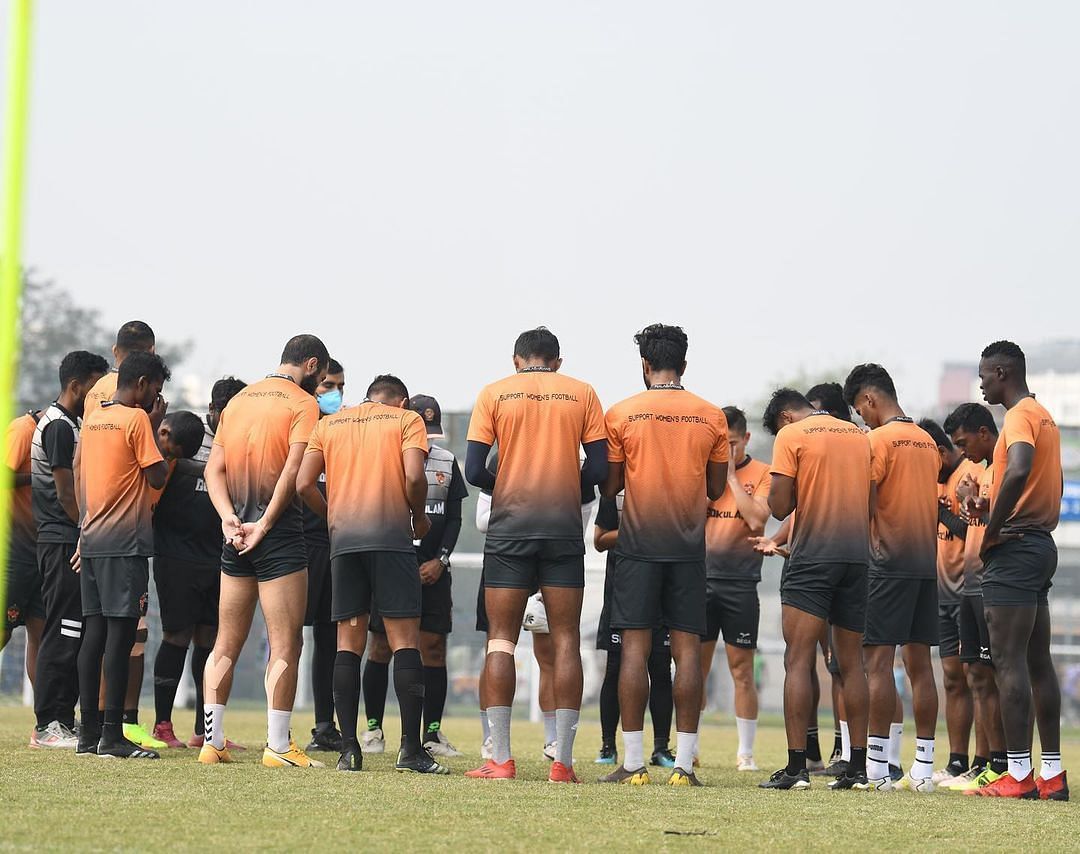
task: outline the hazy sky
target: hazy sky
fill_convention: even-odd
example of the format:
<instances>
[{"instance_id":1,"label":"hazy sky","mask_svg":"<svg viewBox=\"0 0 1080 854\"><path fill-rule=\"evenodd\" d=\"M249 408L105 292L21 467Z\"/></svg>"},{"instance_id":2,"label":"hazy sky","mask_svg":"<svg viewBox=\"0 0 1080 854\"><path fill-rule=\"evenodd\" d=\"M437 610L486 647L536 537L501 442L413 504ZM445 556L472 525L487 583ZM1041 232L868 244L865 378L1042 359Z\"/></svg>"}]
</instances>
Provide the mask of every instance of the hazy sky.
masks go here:
<instances>
[{"instance_id":1,"label":"hazy sky","mask_svg":"<svg viewBox=\"0 0 1080 854\"><path fill-rule=\"evenodd\" d=\"M1080 5L1068 2L512 2L178 2L51 0L37 4L26 259L117 323L135 316L151 321L161 338L196 340L183 372L256 378L273 368L285 338L299 331L317 332L350 372L353 402L375 372L396 371L414 391L435 392L447 408L468 407L480 385L507 373L515 333L543 322L561 336L567 372L593 382L606 404L641 388L632 332L653 320L683 324L692 338L687 384L720 404L761 399L776 378L874 359L890 367L910 408L933 400L941 360L976 357L983 343L1002 336L1027 344L1076 333L1080 266L1080 54L1076 49Z\"/></svg>"}]
</instances>

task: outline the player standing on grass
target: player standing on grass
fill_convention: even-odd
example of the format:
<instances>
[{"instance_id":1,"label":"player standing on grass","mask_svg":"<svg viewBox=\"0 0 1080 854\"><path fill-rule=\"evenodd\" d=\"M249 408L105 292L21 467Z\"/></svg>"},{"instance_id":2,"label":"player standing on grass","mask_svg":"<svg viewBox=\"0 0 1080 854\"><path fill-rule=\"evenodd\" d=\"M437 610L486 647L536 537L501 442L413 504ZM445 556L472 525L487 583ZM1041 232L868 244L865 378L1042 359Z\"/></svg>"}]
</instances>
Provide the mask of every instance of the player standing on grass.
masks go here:
<instances>
[{"instance_id":1,"label":"player standing on grass","mask_svg":"<svg viewBox=\"0 0 1080 854\"><path fill-rule=\"evenodd\" d=\"M31 444L31 502L37 530L37 563L41 578L45 618L37 662L34 700L36 724L29 746L75 749L74 708L79 695L77 661L83 634L83 619L79 576L71 570L71 559L77 549L80 517L73 470L86 394L109 369L105 358L85 351L76 351L66 354L59 367L60 395L40 416Z\"/></svg>"},{"instance_id":2,"label":"player standing on grass","mask_svg":"<svg viewBox=\"0 0 1080 854\"><path fill-rule=\"evenodd\" d=\"M957 493L962 502L961 510L967 524L964 543L964 575L959 617L960 656L974 700L976 718L984 744L978 749L968 771L942 785L950 790L971 793L994 782L1009 772L998 690L995 682L992 649L985 616L982 589L983 563L980 553L989 509L994 473L992 460L999 433L992 414L986 407L973 403L960 405L946 420L944 427L954 443L977 468L973 477L967 477L957 485Z\"/></svg>"},{"instance_id":3,"label":"player standing on grass","mask_svg":"<svg viewBox=\"0 0 1080 854\"><path fill-rule=\"evenodd\" d=\"M333 618L338 622L338 650L335 666L335 703L341 726L343 749L337 765L338 771L357 772L363 767L357 732L362 657L368 633L368 617L374 607L381 615L394 659L394 680L401 718L401 743L396 770L426 774L450 773L421 747L421 723L424 701L424 676L420 650L421 578L412 541L423 538L431 526L425 512L427 481L424 466L429 447L423 419L407 408L408 393L401 380L388 374L374 378L363 403L323 419L313 432L297 481L301 495L316 513L327 516L330 528L333 587ZM316 486L319 474L326 471L326 502Z\"/></svg>"},{"instance_id":4,"label":"player standing on grass","mask_svg":"<svg viewBox=\"0 0 1080 854\"><path fill-rule=\"evenodd\" d=\"M771 481L768 465L750 457L746 450L750 438L745 413L732 405L723 409L728 425L730 453L727 488L723 496L709 505L706 526L707 630L702 650L703 686L707 683L718 639L722 636L728 664L734 685L734 703L738 742L736 768L740 771L758 771L753 755L758 713L758 700L753 673L753 663L757 643L760 608L757 586L760 582L764 555L755 550L752 538L762 536L769 513L767 500Z\"/></svg>"},{"instance_id":5,"label":"player standing on grass","mask_svg":"<svg viewBox=\"0 0 1080 854\"><path fill-rule=\"evenodd\" d=\"M85 631L78 662L81 714L78 752L123 758L158 758L158 754L123 736L123 714L129 674L129 659L149 588L149 558L153 555L152 492L164 488L169 469L162 452L173 458L195 454L198 447L197 439L187 448L175 447L169 440L160 448L157 435L167 408L160 391L171 375L161 359L150 352L131 353L121 365L113 398L98 405L84 423L75 465L83 519L79 548L72 564L79 568ZM98 718L99 685L104 672L105 705L102 717Z\"/></svg>"},{"instance_id":6,"label":"player standing on grass","mask_svg":"<svg viewBox=\"0 0 1080 854\"><path fill-rule=\"evenodd\" d=\"M286 344L277 371L239 392L221 415L205 476L210 498L220 518L224 536L218 634L205 670L206 739L198 758L204 765L232 761L226 746L223 720L237 659L250 630L256 604L262 606L270 649L265 681L268 707L268 735L262 763L269 767L318 767L292 740L289 727L295 694L307 596L307 559L302 532L302 513L295 496L296 476L320 409L313 395L328 370L329 354L324 344L314 335L297 335Z\"/></svg>"},{"instance_id":7,"label":"player standing on grass","mask_svg":"<svg viewBox=\"0 0 1080 854\"><path fill-rule=\"evenodd\" d=\"M1068 785L1060 754L1060 690L1050 651L1051 627L1047 595L1058 563L1057 547L1051 535L1058 525L1063 484L1059 430L1051 415L1029 391L1026 379L1026 361L1023 351L1013 342L997 341L984 348L978 371L986 403L1005 405L1007 413L993 456L993 485L981 553L984 561L983 596L1001 702L1009 773L978 792L984 796L1068 800ZM1039 730L1042 766L1038 779L1032 779L1032 713Z\"/></svg>"},{"instance_id":8,"label":"player standing on grass","mask_svg":"<svg viewBox=\"0 0 1080 854\"><path fill-rule=\"evenodd\" d=\"M542 591L555 653L554 679L557 755L548 775L552 782L578 782L573 770L573 752L583 684L579 627L584 585L584 543L581 510L582 486L601 482L607 471L606 442L602 408L591 386L557 373L562 364L558 338L544 327L521 333L514 346L514 374L483 389L474 407L469 431L465 476L472 485L493 491L491 516L486 539L483 575L489 631L483 677L484 700L492 741L492 758L466 776L484 779L509 779L517 776L510 748L510 718L516 680L514 654L527 599L538 588ZM496 441L499 446L499 467L495 477L487 470L487 459ZM579 455L583 446L587 457L583 467Z\"/></svg>"},{"instance_id":9,"label":"player standing on grass","mask_svg":"<svg viewBox=\"0 0 1080 854\"><path fill-rule=\"evenodd\" d=\"M669 785L700 786L693 770L702 700L701 639L706 630L705 526L708 501L719 499L725 491L729 458L728 429L723 410L685 390L681 381L686 368L687 336L680 327L653 324L636 335L646 391L614 405L606 414L609 472L602 491L605 497L614 498L625 489L623 513L616 543L611 627L621 631L622 645L619 692L625 754L623 764L601 781L637 785L650 782L644 759L643 730L649 687L647 664L655 628L668 628L676 671L673 689L676 720L676 758Z\"/></svg>"},{"instance_id":10,"label":"player standing on grass","mask_svg":"<svg viewBox=\"0 0 1080 854\"><path fill-rule=\"evenodd\" d=\"M763 427L775 436L769 505L774 517L781 520L798 511L790 542L790 555L781 579L782 626L786 645L784 704L789 762L759 786L784 790L810 787L806 761L807 721L814 708L810 674L827 620L832 626L833 645L844 676L843 692L852 746L847 772L829 785L835 789L865 789L867 690L862 657L862 638L865 621L870 507L870 446L865 434L856 426L813 408L803 395L792 389L776 390L763 415Z\"/></svg>"},{"instance_id":11,"label":"player standing on grass","mask_svg":"<svg viewBox=\"0 0 1080 854\"><path fill-rule=\"evenodd\" d=\"M171 748L202 747L204 739L203 677L206 663L217 633L222 540L219 519L209 497L204 476L220 415L231 398L246 386L242 381L229 376L214 383L205 423L196 417L187 429L196 428L201 443L193 459L178 461L154 510L154 576L162 627L162 639L154 663L155 723L153 736ZM186 744L176 736L172 721L173 706L189 648L192 644L191 671L196 691L193 738ZM171 430L176 417L171 413L163 422Z\"/></svg>"},{"instance_id":12,"label":"player standing on grass","mask_svg":"<svg viewBox=\"0 0 1080 854\"><path fill-rule=\"evenodd\" d=\"M872 511L870 537L871 552L864 645L870 698L867 776L872 790L893 789L889 766L889 736L897 705L893 666L897 646L901 647L905 668L911 683L916 731L916 758L901 785L923 793L933 791L934 741L938 704L930 648L938 642L937 572L938 478L941 462L936 443L900 408L891 376L878 364L856 366L845 381L844 396L870 429Z\"/></svg>"}]
</instances>

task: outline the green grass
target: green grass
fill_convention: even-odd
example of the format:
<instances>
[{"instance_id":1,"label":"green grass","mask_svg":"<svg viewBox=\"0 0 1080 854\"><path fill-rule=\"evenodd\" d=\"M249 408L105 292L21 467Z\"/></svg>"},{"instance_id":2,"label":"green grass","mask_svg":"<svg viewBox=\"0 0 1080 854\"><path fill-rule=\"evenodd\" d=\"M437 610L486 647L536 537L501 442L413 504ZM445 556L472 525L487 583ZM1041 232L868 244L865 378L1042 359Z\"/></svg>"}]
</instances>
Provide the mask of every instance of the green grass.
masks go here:
<instances>
[{"instance_id":1,"label":"green grass","mask_svg":"<svg viewBox=\"0 0 1080 854\"><path fill-rule=\"evenodd\" d=\"M391 755L367 757L363 774L347 775L330 770L268 770L259 764L264 727L261 711L229 710L229 735L252 746L232 766L204 767L195 763L195 750L171 751L159 762L106 761L65 752L35 751L25 747L33 716L27 710L8 707L0 710L0 848L90 850L195 850L209 847L238 850L339 849L568 850L632 847L775 850L778 846L838 850L988 850L993 849L1062 850L1080 847L1080 814L1072 804L985 800L950 794L830 792L819 777L808 792L766 792L755 787L765 774L738 774L730 769L736 743L732 726L707 726L702 735L704 789L673 789L659 785L668 774L660 770L648 789L592 785L600 771L591 762L600 737L597 724L583 723L578 739L578 770L590 784L577 787L547 785L545 763L539 759L540 726L514 722L520 780L508 783L470 781L460 774L477 763L479 726L474 717L446 722L447 735L472 756L452 762L453 777L425 778L393 773ZM759 733L758 760L765 770L781 766L786 756L782 729L764 726ZM1065 744L1066 758L1075 754L1078 740L1073 732ZM306 724L306 715L298 715L297 730Z\"/></svg>"}]
</instances>

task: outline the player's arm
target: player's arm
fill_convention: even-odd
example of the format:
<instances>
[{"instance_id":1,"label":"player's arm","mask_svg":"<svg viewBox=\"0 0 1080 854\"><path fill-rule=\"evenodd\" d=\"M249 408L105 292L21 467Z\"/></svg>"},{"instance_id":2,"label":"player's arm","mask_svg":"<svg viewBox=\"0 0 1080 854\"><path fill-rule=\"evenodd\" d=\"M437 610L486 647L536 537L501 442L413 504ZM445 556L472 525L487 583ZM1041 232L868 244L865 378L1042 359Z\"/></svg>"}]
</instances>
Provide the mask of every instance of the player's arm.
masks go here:
<instances>
[{"instance_id":1,"label":"player's arm","mask_svg":"<svg viewBox=\"0 0 1080 854\"><path fill-rule=\"evenodd\" d=\"M618 530L607 530L598 525L594 526L594 546L598 552L605 552L615 547L618 535Z\"/></svg>"},{"instance_id":2,"label":"player's arm","mask_svg":"<svg viewBox=\"0 0 1080 854\"><path fill-rule=\"evenodd\" d=\"M760 536L764 534L765 526L770 514L768 504L766 499L747 494L738 481L736 474L733 470L728 476L728 488L732 490L732 494L735 500L736 507L750 531L751 536Z\"/></svg>"},{"instance_id":3,"label":"player's arm","mask_svg":"<svg viewBox=\"0 0 1080 854\"><path fill-rule=\"evenodd\" d=\"M481 533L487 533L489 525L492 503L492 497L489 492L483 491L479 494L476 509L475 523L477 530Z\"/></svg>"},{"instance_id":4,"label":"player's arm","mask_svg":"<svg viewBox=\"0 0 1080 854\"><path fill-rule=\"evenodd\" d=\"M325 469L325 459L322 451L318 449L313 449L309 447L304 456L296 479L296 490L306 505L318 516L325 519L327 515L327 505L324 497L318 487L318 479Z\"/></svg>"},{"instance_id":5,"label":"player's arm","mask_svg":"<svg viewBox=\"0 0 1080 854\"><path fill-rule=\"evenodd\" d=\"M1006 468L994 503L991 508L986 527L984 542L989 545L1001 539L1001 530L1004 523L1013 512L1026 486L1031 473L1035 449L1033 445L1026 442L1017 441L1008 446Z\"/></svg>"},{"instance_id":6,"label":"player's arm","mask_svg":"<svg viewBox=\"0 0 1080 854\"><path fill-rule=\"evenodd\" d=\"M785 520L796 508L796 482L794 478L786 475L773 473L770 491L768 500L768 504L774 518L778 520Z\"/></svg>"},{"instance_id":7,"label":"player's arm","mask_svg":"<svg viewBox=\"0 0 1080 854\"><path fill-rule=\"evenodd\" d=\"M406 448L402 451L405 473L407 497L412 513L414 539L422 539L430 528L430 523L426 514L426 504L428 484L425 468L426 452L419 448Z\"/></svg>"},{"instance_id":8,"label":"player's arm","mask_svg":"<svg viewBox=\"0 0 1080 854\"><path fill-rule=\"evenodd\" d=\"M232 500L229 494L226 476L225 450L222 445L214 444L205 467L204 479L211 502L222 521L222 530L225 539L234 545L241 534L241 521L236 514Z\"/></svg>"},{"instance_id":9,"label":"player's arm","mask_svg":"<svg viewBox=\"0 0 1080 854\"><path fill-rule=\"evenodd\" d=\"M871 520L876 516L877 502L877 496L878 488L877 481L871 481L870 485L868 506L869 510L869 517Z\"/></svg>"},{"instance_id":10,"label":"player's arm","mask_svg":"<svg viewBox=\"0 0 1080 854\"><path fill-rule=\"evenodd\" d=\"M953 535L961 539L966 539L968 524L962 517L957 514L953 513L951 509L943 503L939 503L938 510L939 523L947 529Z\"/></svg>"},{"instance_id":11,"label":"player's arm","mask_svg":"<svg viewBox=\"0 0 1080 854\"><path fill-rule=\"evenodd\" d=\"M607 442L606 438L584 444L585 460L581 470L581 482L584 487L593 486L604 482L608 471Z\"/></svg>"},{"instance_id":12,"label":"player's arm","mask_svg":"<svg viewBox=\"0 0 1080 854\"><path fill-rule=\"evenodd\" d=\"M491 445L482 442L469 440L467 444L467 450L465 464L465 478L471 484L483 490L494 491L496 477L487 467L487 460L491 450Z\"/></svg>"},{"instance_id":13,"label":"player's arm","mask_svg":"<svg viewBox=\"0 0 1080 854\"><path fill-rule=\"evenodd\" d=\"M619 493L624 489L625 481L625 464L621 461L611 461L609 457L606 477L603 483L601 490L602 495L606 498L615 499Z\"/></svg>"},{"instance_id":14,"label":"player's arm","mask_svg":"<svg viewBox=\"0 0 1080 854\"><path fill-rule=\"evenodd\" d=\"M706 479L707 495L710 500L714 501L718 499L723 495L728 483L728 461L717 462L709 459L706 469Z\"/></svg>"},{"instance_id":15,"label":"player's arm","mask_svg":"<svg viewBox=\"0 0 1080 854\"><path fill-rule=\"evenodd\" d=\"M274 488L273 494L261 519L255 524L262 529L264 533L272 528L280 518L285 509L291 504L295 496L296 481L302 460L307 447L307 442L297 442L290 444L288 456Z\"/></svg>"}]
</instances>

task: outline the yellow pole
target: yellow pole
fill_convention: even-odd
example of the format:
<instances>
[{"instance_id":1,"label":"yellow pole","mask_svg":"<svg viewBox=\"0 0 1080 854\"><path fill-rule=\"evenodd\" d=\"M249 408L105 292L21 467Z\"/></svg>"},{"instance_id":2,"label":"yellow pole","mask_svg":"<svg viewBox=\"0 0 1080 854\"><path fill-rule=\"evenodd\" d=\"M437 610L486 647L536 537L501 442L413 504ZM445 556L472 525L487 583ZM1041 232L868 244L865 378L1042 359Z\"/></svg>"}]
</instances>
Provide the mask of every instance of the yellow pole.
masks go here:
<instances>
[{"instance_id":1,"label":"yellow pole","mask_svg":"<svg viewBox=\"0 0 1080 854\"><path fill-rule=\"evenodd\" d=\"M0 523L0 620L6 616L6 578L12 492L12 473L6 465L7 449L6 427L12 418L20 345L20 321L22 205L24 184L29 88L29 61L32 0L9 0L7 90L3 137L3 241L0 247L0 432Z\"/></svg>"}]
</instances>

